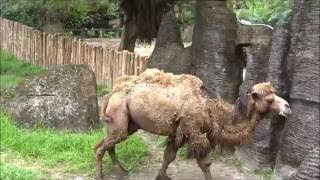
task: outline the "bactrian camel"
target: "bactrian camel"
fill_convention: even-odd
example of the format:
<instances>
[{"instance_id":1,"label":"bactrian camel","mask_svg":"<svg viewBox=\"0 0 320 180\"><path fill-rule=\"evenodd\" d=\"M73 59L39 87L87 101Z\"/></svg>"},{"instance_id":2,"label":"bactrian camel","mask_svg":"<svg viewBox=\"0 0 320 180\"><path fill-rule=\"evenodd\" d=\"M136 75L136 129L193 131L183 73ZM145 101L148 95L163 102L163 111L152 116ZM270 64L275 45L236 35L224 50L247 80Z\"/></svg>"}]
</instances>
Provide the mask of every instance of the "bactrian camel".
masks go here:
<instances>
[{"instance_id":1,"label":"bactrian camel","mask_svg":"<svg viewBox=\"0 0 320 180\"><path fill-rule=\"evenodd\" d=\"M102 166L102 158L107 150L114 166L122 172L126 172L117 159L115 153L115 145L124 140L139 129L155 134L167 136L168 139L161 168L156 178L158 180L166 180L171 179L165 174L169 164L175 159L178 148L188 142L191 153L193 152L198 164L202 171L206 180L212 180L210 169L211 161L209 155L210 150L216 145L222 143L228 143L232 145L238 145L246 142L252 133L258 121L267 116L275 116L279 115L286 116L291 113L288 102L275 94L275 90L270 83L259 83L250 88L247 93L240 96L234 105L229 104L218 97L214 97L204 88L201 80L194 76L190 75L174 75L170 73L165 73L156 69L148 69L139 76L128 76L120 78L115 84L112 92L104 97L101 109L103 120L106 122L107 134L106 138L99 142L95 147L96 159L96 175L97 179L103 179Z\"/></svg>"}]
</instances>

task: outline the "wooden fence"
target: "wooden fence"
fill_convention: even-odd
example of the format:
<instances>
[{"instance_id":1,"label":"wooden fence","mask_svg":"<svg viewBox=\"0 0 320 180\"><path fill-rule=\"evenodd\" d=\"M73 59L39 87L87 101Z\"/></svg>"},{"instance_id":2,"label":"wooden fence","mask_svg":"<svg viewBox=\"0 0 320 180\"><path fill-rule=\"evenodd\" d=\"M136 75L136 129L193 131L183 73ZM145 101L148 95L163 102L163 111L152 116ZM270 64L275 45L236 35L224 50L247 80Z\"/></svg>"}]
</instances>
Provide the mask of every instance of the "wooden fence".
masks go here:
<instances>
[{"instance_id":1,"label":"wooden fence","mask_svg":"<svg viewBox=\"0 0 320 180\"><path fill-rule=\"evenodd\" d=\"M54 66L68 64L88 64L95 73L98 84L106 85L110 89L112 86L114 81L119 77L125 75L138 75L146 68L147 57L143 57L136 54L125 51L119 52L102 45L100 46L89 44L81 40L76 38L42 32L17 22L11 21L0 17L0 48L10 53L35 65L49 69Z\"/></svg>"}]
</instances>

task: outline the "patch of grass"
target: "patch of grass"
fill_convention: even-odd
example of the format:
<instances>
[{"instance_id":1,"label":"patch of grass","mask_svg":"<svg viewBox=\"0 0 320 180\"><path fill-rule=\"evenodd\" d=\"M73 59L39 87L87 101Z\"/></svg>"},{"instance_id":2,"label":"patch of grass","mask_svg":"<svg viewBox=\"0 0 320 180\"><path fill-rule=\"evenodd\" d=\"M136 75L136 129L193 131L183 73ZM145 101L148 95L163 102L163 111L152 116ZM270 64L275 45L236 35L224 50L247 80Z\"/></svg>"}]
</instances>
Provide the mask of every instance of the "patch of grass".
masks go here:
<instances>
[{"instance_id":1,"label":"patch of grass","mask_svg":"<svg viewBox=\"0 0 320 180\"><path fill-rule=\"evenodd\" d=\"M179 149L177 153L178 156L183 158L186 159L188 158L188 147L189 146L185 145L180 148Z\"/></svg>"},{"instance_id":2,"label":"patch of grass","mask_svg":"<svg viewBox=\"0 0 320 180\"><path fill-rule=\"evenodd\" d=\"M157 147L166 147L167 143L167 137L165 136L157 136L155 140L155 143Z\"/></svg>"},{"instance_id":3,"label":"patch of grass","mask_svg":"<svg viewBox=\"0 0 320 180\"><path fill-rule=\"evenodd\" d=\"M110 89L103 85L97 85L97 95L98 97L102 97L103 96L111 91Z\"/></svg>"},{"instance_id":4,"label":"patch of grass","mask_svg":"<svg viewBox=\"0 0 320 180\"><path fill-rule=\"evenodd\" d=\"M66 172L78 172L91 175L94 171L95 165L94 167L95 160L93 150L94 145L105 135L102 129L86 133L76 133L60 132L52 130L42 129L27 129L19 128L12 123L8 115L0 111L0 119L1 151L7 151L5 150L16 152L24 156L34 158L40 160L45 165L50 167L59 165L66 167ZM147 147L140 137L132 135L127 141L123 142L116 146L117 157L129 171L133 171L137 169L139 163L143 162L144 157L148 155ZM106 155L104 159L104 164L106 165L106 169L109 169L111 164L109 157Z\"/></svg>"},{"instance_id":5,"label":"patch of grass","mask_svg":"<svg viewBox=\"0 0 320 180\"><path fill-rule=\"evenodd\" d=\"M9 166L3 163L0 163L0 179L3 180L34 180L39 179L39 175L33 171L18 167L14 166Z\"/></svg>"},{"instance_id":6,"label":"patch of grass","mask_svg":"<svg viewBox=\"0 0 320 180\"><path fill-rule=\"evenodd\" d=\"M254 174L262 176L264 180L272 180L274 175L274 171L270 168L262 168L264 169L256 170L255 169Z\"/></svg>"},{"instance_id":7,"label":"patch of grass","mask_svg":"<svg viewBox=\"0 0 320 180\"><path fill-rule=\"evenodd\" d=\"M222 160L223 159L223 155L222 151L220 147L217 147L213 149L211 155L211 157L215 160Z\"/></svg>"},{"instance_id":8,"label":"patch of grass","mask_svg":"<svg viewBox=\"0 0 320 180\"><path fill-rule=\"evenodd\" d=\"M234 159L232 159L230 163L236 167L239 172L243 172L243 164L240 160Z\"/></svg>"},{"instance_id":9,"label":"patch of grass","mask_svg":"<svg viewBox=\"0 0 320 180\"><path fill-rule=\"evenodd\" d=\"M0 90L2 90L11 86L15 85L27 77L47 71L45 69L37 67L18 59L14 56L7 53L3 51L0 51Z\"/></svg>"}]
</instances>

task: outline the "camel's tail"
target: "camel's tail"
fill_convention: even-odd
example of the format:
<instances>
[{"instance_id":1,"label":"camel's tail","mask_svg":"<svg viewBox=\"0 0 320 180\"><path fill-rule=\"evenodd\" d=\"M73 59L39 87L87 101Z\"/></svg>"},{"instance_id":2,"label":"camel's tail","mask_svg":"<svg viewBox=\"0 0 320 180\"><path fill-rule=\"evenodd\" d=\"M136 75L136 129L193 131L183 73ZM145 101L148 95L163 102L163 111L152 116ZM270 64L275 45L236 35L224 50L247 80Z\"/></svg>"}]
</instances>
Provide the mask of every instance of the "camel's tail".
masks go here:
<instances>
[{"instance_id":1,"label":"camel's tail","mask_svg":"<svg viewBox=\"0 0 320 180\"><path fill-rule=\"evenodd\" d=\"M100 107L100 118L108 123L109 122L111 122L112 118L106 114L106 109L108 105L109 100L112 94L113 93L108 93L110 94L105 95L102 100Z\"/></svg>"}]
</instances>

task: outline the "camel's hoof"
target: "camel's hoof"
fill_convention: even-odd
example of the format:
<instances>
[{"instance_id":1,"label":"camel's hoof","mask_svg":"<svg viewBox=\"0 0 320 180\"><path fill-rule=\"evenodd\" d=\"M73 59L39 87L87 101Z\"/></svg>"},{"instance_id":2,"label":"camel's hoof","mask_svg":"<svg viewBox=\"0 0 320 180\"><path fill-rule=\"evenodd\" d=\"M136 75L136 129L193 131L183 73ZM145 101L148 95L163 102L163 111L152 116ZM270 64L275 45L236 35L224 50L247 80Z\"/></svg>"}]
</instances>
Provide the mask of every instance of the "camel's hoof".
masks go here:
<instances>
[{"instance_id":1,"label":"camel's hoof","mask_svg":"<svg viewBox=\"0 0 320 180\"><path fill-rule=\"evenodd\" d=\"M156 180L172 180L169 176L165 175L158 175L156 178Z\"/></svg>"},{"instance_id":2,"label":"camel's hoof","mask_svg":"<svg viewBox=\"0 0 320 180\"><path fill-rule=\"evenodd\" d=\"M96 180L104 180L103 176L96 176Z\"/></svg>"}]
</instances>

